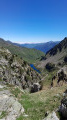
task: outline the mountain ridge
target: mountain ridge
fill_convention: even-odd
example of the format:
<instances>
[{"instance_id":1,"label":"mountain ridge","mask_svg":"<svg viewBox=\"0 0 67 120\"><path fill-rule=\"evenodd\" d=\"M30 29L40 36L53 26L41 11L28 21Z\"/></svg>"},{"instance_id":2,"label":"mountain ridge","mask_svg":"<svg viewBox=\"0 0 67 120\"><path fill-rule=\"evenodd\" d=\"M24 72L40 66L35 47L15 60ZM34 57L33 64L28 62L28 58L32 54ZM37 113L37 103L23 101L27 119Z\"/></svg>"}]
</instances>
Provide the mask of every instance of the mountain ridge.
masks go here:
<instances>
[{"instance_id":1,"label":"mountain ridge","mask_svg":"<svg viewBox=\"0 0 67 120\"><path fill-rule=\"evenodd\" d=\"M23 47L17 46L18 45L13 45L13 43L5 41L4 39L0 38L0 46L8 49L12 54L16 54L17 55L21 58L29 63L32 63L37 61L40 60L41 56L45 55L44 54L44 53L35 49L31 49Z\"/></svg>"},{"instance_id":2,"label":"mountain ridge","mask_svg":"<svg viewBox=\"0 0 67 120\"><path fill-rule=\"evenodd\" d=\"M48 51L60 42L61 41L52 41L41 43L23 43L25 44L14 43L10 41L6 41L8 42L18 46L29 48L33 48L41 51L45 53Z\"/></svg>"},{"instance_id":3,"label":"mountain ridge","mask_svg":"<svg viewBox=\"0 0 67 120\"><path fill-rule=\"evenodd\" d=\"M61 42L47 52L48 52L46 53L45 58L43 57L43 60L41 60L41 62L39 64L38 67L41 67L42 68L43 67L44 68L45 65L50 62L50 63L59 64L59 63L62 64L64 61L65 56L67 56L67 37L64 38ZM46 59L45 59L46 58Z\"/></svg>"},{"instance_id":4,"label":"mountain ridge","mask_svg":"<svg viewBox=\"0 0 67 120\"><path fill-rule=\"evenodd\" d=\"M61 52L64 46L64 48L67 48L67 37L65 37L61 42L51 49L45 54L49 54L48 53L51 55L55 55L59 49L59 52ZM56 52L53 52L54 51Z\"/></svg>"},{"instance_id":5,"label":"mountain ridge","mask_svg":"<svg viewBox=\"0 0 67 120\"><path fill-rule=\"evenodd\" d=\"M60 42L61 41L54 41L56 42L52 41L48 41L50 42L47 42L41 45L34 47L36 49L41 51L45 53L48 51Z\"/></svg>"}]
</instances>

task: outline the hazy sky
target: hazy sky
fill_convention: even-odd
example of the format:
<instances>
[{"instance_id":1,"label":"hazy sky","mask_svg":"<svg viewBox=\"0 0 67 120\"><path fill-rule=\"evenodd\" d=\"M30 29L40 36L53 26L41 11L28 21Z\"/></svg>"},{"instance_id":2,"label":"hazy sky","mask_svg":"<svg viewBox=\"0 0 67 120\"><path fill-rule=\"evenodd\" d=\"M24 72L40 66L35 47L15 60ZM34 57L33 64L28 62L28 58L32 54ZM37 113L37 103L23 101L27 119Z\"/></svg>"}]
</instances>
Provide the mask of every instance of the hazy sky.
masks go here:
<instances>
[{"instance_id":1,"label":"hazy sky","mask_svg":"<svg viewBox=\"0 0 67 120\"><path fill-rule=\"evenodd\" d=\"M30 42L28 43L37 42L44 42L54 40L52 41L61 40L66 36L67 36L67 0L0 0L0 37L6 39L6 40L10 40L14 42L24 43Z\"/></svg>"}]
</instances>

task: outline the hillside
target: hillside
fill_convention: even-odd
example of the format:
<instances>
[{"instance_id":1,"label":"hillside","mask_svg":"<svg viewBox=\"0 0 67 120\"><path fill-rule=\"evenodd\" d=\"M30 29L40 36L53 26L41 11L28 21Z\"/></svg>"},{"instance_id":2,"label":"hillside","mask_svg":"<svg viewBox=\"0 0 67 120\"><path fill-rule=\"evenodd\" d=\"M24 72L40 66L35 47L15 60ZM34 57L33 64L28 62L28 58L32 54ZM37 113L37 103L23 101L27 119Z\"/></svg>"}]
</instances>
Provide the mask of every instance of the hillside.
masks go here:
<instances>
[{"instance_id":1,"label":"hillside","mask_svg":"<svg viewBox=\"0 0 67 120\"><path fill-rule=\"evenodd\" d=\"M45 86L49 87L50 85L53 86L54 84L55 87L58 86L58 82L59 80L59 84L63 85L64 84L67 82L63 83L64 80L65 82L65 78L66 80L67 78L62 77L64 76L63 75L66 76L67 76L67 75L65 75L64 75L64 71L65 73L66 74L67 74L66 70L67 64L67 38L64 38L61 42L49 51L46 53L45 57L42 57L40 63L39 61L37 65L36 63L37 68L40 69L41 73L42 71L42 76L45 76L43 80L43 85L45 89L46 87ZM58 72L60 71L60 76L58 76ZM53 80L54 77L54 82ZM61 83L60 81L61 78Z\"/></svg>"},{"instance_id":2,"label":"hillside","mask_svg":"<svg viewBox=\"0 0 67 120\"><path fill-rule=\"evenodd\" d=\"M45 65L49 62L53 63L57 65L59 63L61 63L61 65L64 61L65 56L67 56L67 37L65 37L60 43L53 48L51 49L47 52L45 57L46 59L41 61L41 62L37 64L39 64L38 67L40 67L44 68Z\"/></svg>"},{"instance_id":3,"label":"hillside","mask_svg":"<svg viewBox=\"0 0 67 120\"><path fill-rule=\"evenodd\" d=\"M27 89L25 88L30 88L32 84L33 85L35 83L40 81L41 79L41 75L39 74L35 71L24 61L15 55L12 55L10 51L9 50L4 48L0 48L0 83L7 84L5 83L15 85L21 87L19 88Z\"/></svg>"},{"instance_id":4,"label":"hillside","mask_svg":"<svg viewBox=\"0 0 67 120\"><path fill-rule=\"evenodd\" d=\"M65 112L66 114L66 119L67 117L67 108L66 106L67 102L67 98L65 98L65 92L67 88L67 63L64 63L62 60L62 64L60 67L57 63L59 62L58 57L60 54L64 56L65 55L61 53L66 53L67 47L67 38L65 38L61 43L54 47L56 47L57 48L53 48L54 50L57 49L57 53L54 55L55 54L50 55L50 51L53 50L51 49L46 55L46 59L47 60L43 60L38 63L39 66L40 64L40 69L41 73L40 74L32 69L29 65L29 64L19 57L19 55L12 54L6 47L10 48L9 47L9 46L13 48L11 43L9 44L5 42L3 41L5 40L1 40L0 55L0 101L1 105L0 110L0 118L2 119L9 120L7 119L14 120L53 120L60 120L61 116L58 111L60 108L60 113L62 113L64 116L62 120L66 120L65 117ZM48 64L46 68L45 66L48 61L50 62L50 59L54 61L51 61L51 64ZM62 46L61 52L60 50L58 46ZM3 48L2 45L5 46L5 48ZM61 102L62 98L63 100L61 104ZM64 107L64 113L63 113L63 109ZM17 47L19 48L21 48L22 47ZM34 65L38 66L37 65L37 64ZM64 100L63 98L64 95ZM14 46L16 47L18 46ZM62 57L61 59L63 59ZM46 61L46 63L44 62ZM41 66L42 64L43 66ZM66 94L67 96L67 93ZM65 106L62 106L63 105Z\"/></svg>"},{"instance_id":5,"label":"hillside","mask_svg":"<svg viewBox=\"0 0 67 120\"><path fill-rule=\"evenodd\" d=\"M9 49L11 53L17 55L21 58L29 63L32 63L40 60L41 56L45 55L44 54L44 53L35 49L31 49L23 47L21 47L14 45L10 42L6 42L6 41L0 38L0 46L5 48Z\"/></svg>"},{"instance_id":6,"label":"hillside","mask_svg":"<svg viewBox=\"0 0 67 120\"><path fill-rule=\"evenodd\" d=\"M60 86L52 87L52 89L50 85L48 88L49 83L50 84L52 76L52 73L50 73L51 77L51 79L48 73L47 79L45 75L45 78L44 77L43 89L40 91L32 94L32 92L30 95L29 89L32 85L33 87L34 83L42 82L41 81L43 77L44 76L42 76L36 72L31 68L30 67L27 63L16 56L11 54L11 53L8 49L2 48L0 48L0 104L1 102L0 109L0 119L11 120L44 120L49 120L47 119L46 118L46 114L48 113L49 115L54 111L56 115L52 117L55 117L53 120L55 120L56 117L59 118L56 116L59 116L57 111L56 111L60 105L61 99L63 98L63 94L67 87L67 85L66 83L59 87ZM46 76L46 73L47 74L45 70L45 74ZM35 88L36 90L36 85ZM47 85L46 83L47 81ZM51 118L49 119L51 120ZM53 74L54 76L54 73ZM48 112L49 111L49 114ZM47 116L48 118L48 115Z\"/></svg>"},{"instance_id":7,"label":"hillside","mask_svg":"<svg viewBox=\"0 0 67 120\"><path fill-rule=\"evenodd\" d=\"M55 55L59 52L63 52L63 50L67 50L67 37L65 37L60 43L47 52L46 54L49 54L50 56Z\"/></svg>"}]
</instances>

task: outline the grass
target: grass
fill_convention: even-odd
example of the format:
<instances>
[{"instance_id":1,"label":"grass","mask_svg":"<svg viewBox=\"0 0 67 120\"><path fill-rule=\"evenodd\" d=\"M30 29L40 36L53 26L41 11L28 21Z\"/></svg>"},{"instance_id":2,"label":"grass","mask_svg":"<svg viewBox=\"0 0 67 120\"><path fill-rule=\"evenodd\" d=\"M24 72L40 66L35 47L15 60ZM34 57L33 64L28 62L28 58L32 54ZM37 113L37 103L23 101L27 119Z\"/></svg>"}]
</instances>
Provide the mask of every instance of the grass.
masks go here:
<instances>
[{"instance_id":1,"label":"grass","mask_svg":"<svg viewBox=\"0 0 67 120\"><path fill-rule=\"evenodd\" d=\"M43 73L42 71L42 76L44 76L43 79L42 83L43 85L43 89L47 89L51 87L52 78L55 74L56 76L57 70L55 70L51 72L46 71L46 69L44 69Z\"/></svg>"},{"instance_id":2,"label":"grass","mask_svg":"<svg viewBox=\"0 0 67 120\"><path fill-rule=\"evenodd\" d=\"M15 120L25 120L25 117L21 115L20 116L20 117Z\"/></svg>"},{"instance_id":3,"label":"grass","mask_svg":"<svg viewBox=\"0 0 67 120\"><path fill-rule=\"evenodd\" d=\"M21 93L19 89L20 88L14 88L16 89L12 90L12 94L16 95L15 96L15 97L19 97L17 96Z\"/></svg>"},{"instance_id":4,"label":"grass","mask_svg":"<svg viewBox=\"0 0 67 120\"><path fill-rule=\"evenodd\" d=\"M21 103L25 110L25 114L29 115L26 117L22 115L18 116L20 117L16 119L19 120L40 120L44 119L45 115L45 114L47 111L52 112L54 110L55 112L57 108L58 109L59 106L62 98L63 97L62 94L66 89L67 87L67 85L64 85L60 87L55 87L51 89L43 90L40 91L32 94L27 93L23 93L17 89L15 88L11 89L11 91L17 98L20 103Z\"/></svg>"},{"instance_id":5,"label":"grass","mask_svg":"<svg viewBox=\"0 0 67 120\"><path fill-rule=\"evenodd\" d=\"M7 112L6 111L2 111L1 116L0 114L0 119L4 118L5 116L6 118Z\"/></svg>"},{"instance_id":6,"label":"grass","mask_svg":"<svg viewBox=\"0 0 67 120\"><path fill-rule=\"evenodd\" d=\"M0 41L0 46L6 48L13 54L15 54L21 58L29 63L33 63L38 61L42 58L40 57L46 55L44 53L40 51L35 49L31 49L23 47L19 47L15 45L11 44L9 44L5 41L0 40L2 41Z\"/></svg>"}]
</instances>

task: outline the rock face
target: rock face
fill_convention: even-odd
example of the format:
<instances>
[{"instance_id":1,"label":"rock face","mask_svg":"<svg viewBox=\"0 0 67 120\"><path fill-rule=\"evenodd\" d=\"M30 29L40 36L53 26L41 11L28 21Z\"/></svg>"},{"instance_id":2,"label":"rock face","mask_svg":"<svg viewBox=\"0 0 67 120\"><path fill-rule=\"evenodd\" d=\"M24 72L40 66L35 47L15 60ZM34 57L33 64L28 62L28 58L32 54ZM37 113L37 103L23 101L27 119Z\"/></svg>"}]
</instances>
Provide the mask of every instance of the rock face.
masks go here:
<instances>
[{"instance_id":1,"label":"rock face","mask_svg":"<svg viewBox=\"0 0 67 120\"><path fill-rule=\"evenodd\" d=\"M42 120L59 120L59 118L57 117L55 112L54 111L51 113L44 119Z\"/></svg>"},{"instance_id":2,"label":"rock face","mask_svg":"<svg viewBox=\"0 0 67 120\"><path fill-rule=\"evenodd\" d=\"M51 87L58 86L60 86L64 84L65 83L66 85L67 81L67 66L65 66L58 71L56 76L52 77L52 80Z\"/></svg>"},{"instance_id":3,"label":"rock face","mask_svg":"<svg viewBox=\"0 0 67 120\"><path fill-rule=\"evenodd\" d=\"M61 117L65 118L63 119L66 120L67 118L67 89L65 92L65 95L61 102L61 104L59 108L59 112L61 113Z\"/></svg>"},{"instance_id":4,"label":"rock face","mask_svg":"<svg viewBox=\"0 0 67 120\"><path fill-rule=\"evenodd\" d=\"M38 91L41 90L41 85L38 83L33 83L35 84L31 85L31 89L30 92L33 93Z\"/></svg>"},{"instance_id":5,"label":"rock face","mask_svg":"<svg viewBox=\"0 0 67 120\"><path fill-rule=\"evenodd\" d=\"M12 55L9 50L8 50L4 48L0 48L0 82L3 82L4 84L8 83L11 84L16 85L24 89L27 88L31 87L29 86L31 85L35 82L37 82L41 80L41 75L37 73L34 71L33 70L26 62L19 58L15 55Z\"/></svg>"},{"instance_id":6,"label":"rock face","mask_svg":"<svg viewBox=\"0 0 67 120\"><path fill-rule=\"evenodd\" d=\"M9 90L5 90L4 91L3 86L0 85L0 89L2 89L0 92L0 116L4 110L7 114L5 115L7 116L3 116L5 117L1 120L16 120L17 117L21 115L19 114L22 114L24 111L24 109L21 105L17 100L17 99L13 97Z\"/></svg>"},{"instance_id":7,"label":"rock face","mask_svg":"<svg viewBox=\"0 0 67 120\"><path fill-rule=\"evenodd\" d=\"M60 82L62 80L66 82L67 82L67 67L63 67L63 68L59 70L57 74L58 78L58 82Z\"/></svg>"}]
</instances>

